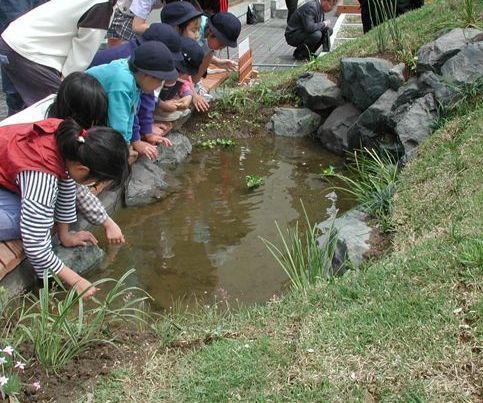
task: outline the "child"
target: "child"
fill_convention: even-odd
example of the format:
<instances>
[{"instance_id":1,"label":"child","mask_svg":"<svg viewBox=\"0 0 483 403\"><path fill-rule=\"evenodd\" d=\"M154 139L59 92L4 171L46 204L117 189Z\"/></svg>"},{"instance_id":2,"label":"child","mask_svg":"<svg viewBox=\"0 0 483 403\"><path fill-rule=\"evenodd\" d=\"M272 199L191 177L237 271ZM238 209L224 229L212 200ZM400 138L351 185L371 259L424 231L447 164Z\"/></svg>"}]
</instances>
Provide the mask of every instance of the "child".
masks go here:
<instances>
[{"instance_id":1,"label":"child","mask_svg":"<svg viewBox=\"0 0 483 403\"><path fill-rule=\"evenodd\" d=\"M181 39L177 31L171 25L160 23L153 23L141 36L123 44L102 50L97 52L92 62L90 67L109 63L114 60L131 57L137 47L144 42L153 41L158 41L164 43L172 53L173 60L176 62L183 60L181 49ZM146 138L151 144L162 144L168 147L172 145L169 139L163 137L171 128L171 124L158 125L154 125L153 115L155 107L155 98L153 93L148 94L143 92L141 95L140 106L137 115L139 124L133 128L135 138Z\"/></svg>"},{"instance_id":2,"label":"child","mask_svg":"<svg viewBox=\"0 0 483 403\"><path fill-rule=\"evenodd\" d=\"M220 59L214 56L215 51L223 49L228 46L233 47L237 47L237 40L241 31L241 24L237 17L228 12L220 12L206 19L206 26L201 26L201 36L199 43L202 47L204 51L204 58L199 70L193 77L193 82L198 85L198 92L193 99L193 104L198 111L207 111L206 102L203 97L203 93L206 93L199 83L202 77L206 74L208 67L211 63L220 68L230 71L236 70L238 66L236 62L228 59Z\"/></svg>"},{"instance_id":3,"label":"child","mask_svg":"<svg viewBox=\"0 0 483 403\"><path fill-rule=\"evenodd\" d=\"M196 74L200 66L204 56L203 51L195 40L188 38L182 38L182 52L185 59L178 64L179 75L179 79L169 86L166 83L159 95L159 103L156 112L155 119L164 122L171 122L179 119L185 116L189 113L189 109L192 99L193 92L191 87L190 76Z\"/></svg>"},{"instance_id":4,"label":"child","mask_svg":"<svg viewBox=\"0 0 483 403\"><path fill-rule=\"evenodd\" d=\"M107 33L108 45L110 47L118 45L124 41L128 41L145 32L149 25L146 20L153 9L161 8L163 2L160 0L118 0L112 21Z\"/></svg>"},{"instance_id":5,"label":"child","mask_svg":"<svg viewBox=\"0 0 483 403\"><path fill-rule=\"evenodd\" d=\"M128 151L121 135L113 129L102 127L96 127L85 131L73 120L48 119L33 123L5 126L0 129L0 240L6 240L22 238L24 250L38 277L43 278L44 270L49 269L68 285L75 288L85 298L89 298L97 291L91 283L63 264L53 251L51 241L51 229L56 221L60 241L66 247L80 246L89 243L98 244L95 238L89 231L69 232L69 223L76 222L75 201L75 183L86 184L98 181L110 181L114 188L122 185L129 174L129 167L127 163Z\"/></svg>"},{"instance_id":6,"label":"child","mask_svg":"<svg viewBox=\"0 0 483 403\"><path fill-rule=\"evenodd\" d=\"M134 124L138 125L137 116L141 92L150 93L163 86L165 80L169 81L176 80L178 76L171 53L163 43L155 41L149 41L142 44L134 50L133 56L129 59L120 59L104 65L93 67L86 72L98 79L108 96L108 125L120 131L126 142L131 144L134 151L151 159L156 159L158 154L156 147L140 139L137 134L134 138L133 133L140 133L133 129Z\"/></svg>"},{"instance_id":7,"label":"child","mask_svg":"<svg viewBox=\"0 0 483 403\"><path fill-rule=\"evenodd\" d=\"M105 126L107 122L107 96L98 81L93 77L81 72L73 72L62 81L57 95L51 95L26 109L0 122L0 127L14 124L35 122L50 117L62 119L73 118L81 127L86 129L95 126ZM76 190L77 196L76 200L78 209L92 225L103 225L108 243L117 244L124 243L124 237L120 228L108 215L99 199L92 194L87 186L77 185Z\"/></svg>"},{"instance_id":8,"label":"child","mask_svg":"<svg viewBox=\"0 0 483 403\"><path fill-rule=\"evenodd\" d=\"M62 78L74 71L82 71L88 66L104 37L106 33L112 13L114 0L78 0L74 1L56 0L50 0L13 21L3 33L0 42L0 54L3 58L5 72L24 103L19 110L31 105L49 95L57 91ZM10 114L14 113L18 110L12 110Z\"/></svg>"},{"instance_id":9,"label":"child","mask_svg":"<svg viewBox=\"0 0 483 403\"><path fill-rule=\"evenodd\" d=\"M186 1L176 1L165 5L160 14L161 22L171 25L178 31L180 35L183 35L183 31L187 31L190 33L183 36L200 35L195 30L197 27L199 31L200 22L203 12L197 9L190 3ZM196 40L198 38L191 38Z\"/></svg>"}]
</instances>

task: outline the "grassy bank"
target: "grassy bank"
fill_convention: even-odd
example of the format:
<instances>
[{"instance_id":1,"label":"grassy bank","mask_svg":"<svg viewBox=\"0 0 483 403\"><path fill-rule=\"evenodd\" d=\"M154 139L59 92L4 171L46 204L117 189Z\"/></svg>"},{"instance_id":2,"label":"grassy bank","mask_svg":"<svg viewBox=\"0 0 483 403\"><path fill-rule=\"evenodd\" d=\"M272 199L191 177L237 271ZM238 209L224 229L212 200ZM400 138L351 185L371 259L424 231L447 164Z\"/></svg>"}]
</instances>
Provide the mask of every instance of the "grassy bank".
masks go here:
<instances>
[{"instance_id":1,"label":"grassy bank","mask_svg":"<svg viewBox=\"0 0 483 403\"><path fill-rule=\"evenodd\" d=\"M420 155L403 170L400 190L395 197L394 222L396 232L393 255L328 283L322 283L304 293L293 292L264 306L256 306L233 314L206 307L198 314L174 316L157 324L159 343L150 344L146 363L141 366L123 365L97 384L88 397L98 401L222 401L231 400L254 401L351 401L355 400L416 401L478 401L482 399L483 267L481 156L483 152L483 106L481 100L452 118L422 146Z\"/></svg>"}]
</instances>

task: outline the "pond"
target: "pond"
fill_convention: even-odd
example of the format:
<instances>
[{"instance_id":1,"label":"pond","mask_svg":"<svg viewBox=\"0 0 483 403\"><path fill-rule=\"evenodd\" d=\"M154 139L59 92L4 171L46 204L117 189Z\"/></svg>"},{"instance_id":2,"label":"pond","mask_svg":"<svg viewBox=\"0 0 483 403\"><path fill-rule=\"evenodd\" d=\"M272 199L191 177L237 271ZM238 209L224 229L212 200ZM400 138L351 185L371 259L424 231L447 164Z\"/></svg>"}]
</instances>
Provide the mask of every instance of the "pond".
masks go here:
<instances>
[{"instance_id":1,"label":"pond","mask_svg":"<svg viewBox=\"0 0 483 403\"><path fill-rule=\"evenodd\" d=\"M103 246L107 253L106 260L89 275L91 280L107 277L119 278L125 271L133 267L137 270L130 282L143 288L155 299L154 310L167 309L181 300L188 305L195 301L206 303L226 299L232 303L250 304L265 301L282 292L287 278L259 238L278 241L275 220L284 228L302 218L301 198L310 217L315 223L324 220L329 203L324 196L330 192L330 185L321 179L320 172L330 165L342 167L342 160L326 151L313 139L292 139L268 136L263 138L237 140L236 146L229 149L204 150L194 146L192 156L173 172L179 184L178 190L158 203L140 208L121 209L114 217L123 230L128 244L120 248ZM254 190L247 189L245 175L257 175L264 178L264 185ZM342 212L349 207L348 202L339 201L338 206Z\"/></svg>"}]
</instances>

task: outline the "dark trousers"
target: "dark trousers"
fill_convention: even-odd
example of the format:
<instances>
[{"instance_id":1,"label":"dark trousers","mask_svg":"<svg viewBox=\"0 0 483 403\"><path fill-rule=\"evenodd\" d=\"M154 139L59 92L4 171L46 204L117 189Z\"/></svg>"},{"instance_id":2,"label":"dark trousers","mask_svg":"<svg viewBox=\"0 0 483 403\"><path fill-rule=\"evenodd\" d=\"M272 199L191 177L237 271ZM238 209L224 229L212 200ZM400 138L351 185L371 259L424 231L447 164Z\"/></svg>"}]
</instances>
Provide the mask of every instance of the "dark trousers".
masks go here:
<instances>
[{"instance_id":1,"label":"dark trousers","mask_svg":"<svg viewBox=\"0 0 483 403\"><path fill-rule=\"evenodd\" d=\"M298 0L285 0L286 6L288 11L287 16L287 22L288 22L291 16L296 10L298 6Z\"/></svg>"},{"instance_id":2,"label":"dark trousers","mask_svg":"<svg viewBox=\"0 0 483 403\"><path fill-rule=\"evenodd\" d=\"M11 83L23 102L22 109L35 103L49 95L57 92L61 82L61 73L53 68L36 63L25 58L11 49L0 37L0 53L3 69ZM15 113L19 111L11 111ZM11 114L9 109L9 115Z\"/></svg>"},{"instance_id":3,"label":"dark trousers","mask_svg":"<svg viewBox=\"0 0 483 403\"><path fill-rule=\"evenodd\" d=\"M289 45L296 47L296 48L293 54L294 58L299 59L307 59L317 51L320 46L323 46L324 51L330 51L330 44L329 37L332 30L326 30L324 31L316 31L309 33L303 31L293 32L290 36L286 36L286 40Z\"/></svg>"}]
</instances>

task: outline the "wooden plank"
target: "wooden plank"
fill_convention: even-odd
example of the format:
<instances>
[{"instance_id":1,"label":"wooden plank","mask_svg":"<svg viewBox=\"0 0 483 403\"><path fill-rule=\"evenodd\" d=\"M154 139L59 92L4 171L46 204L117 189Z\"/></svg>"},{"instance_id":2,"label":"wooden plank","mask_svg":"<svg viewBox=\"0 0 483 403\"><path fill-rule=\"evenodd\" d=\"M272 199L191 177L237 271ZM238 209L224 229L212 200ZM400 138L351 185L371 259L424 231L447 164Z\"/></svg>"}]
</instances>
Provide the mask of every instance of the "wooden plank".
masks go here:
<instances>
[{"instance_id":1,"label":"wooden plank","mask_svg":"<svg viewBox=\"0 0 483 403\"><path fill-rule=\"evenodd\" d=\"M239 62L239 83L242 84L246 81L250 79L252 74L252 64L253 60L252 53L251 49L250 49L240 57Z\"/></svg>"},{"instance_id":2,"label":"wooden plank","mask_svg":"<svg viewBox=\"0 0 483 403\"><path fill-rule=\"evenodd\" d=\"M218 86L229 76L229 72L219 72L217 73L208 74L204 79L203 77L202 81L203 87L208 91L209 91Z\"/></svg>"},{"instance_id":3,"label":"wooden plank","mask_svg":"<svg viewBox=\"0 0 483 403\"><path fill-rule=\"evenodd\" d=\"M23 249L19 246L17 241L10 241L10 245L4 242L0 242L0 280L7 274L18 266L22 262L24 258Z\"/></svg>"},{"instance_id":4,"label":"wooden plank","mask_svg":"<svg viewBox=\"0 0 483 403\"><path fill-rule=\"evenodd\" d=\"M360 14L361 10L359 5L348 5L340 4L342 5L338 5L337 8L336 15L339 16L343 13L358 14Z\"/></svg>"},{"instance_id":5,"label":"wooden plank","mask_svg":"<svg viewBox=\"0 0 483 403\"><path fill-rule=\"evenodd\" d=\"M20 258L25 256L24 254L22 241L20 240L13 240L11 241L6 241L5 243L8 248L12 251L17 258Z\"/></svg>"}]
</instances>

